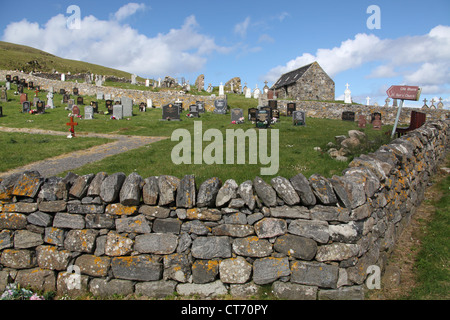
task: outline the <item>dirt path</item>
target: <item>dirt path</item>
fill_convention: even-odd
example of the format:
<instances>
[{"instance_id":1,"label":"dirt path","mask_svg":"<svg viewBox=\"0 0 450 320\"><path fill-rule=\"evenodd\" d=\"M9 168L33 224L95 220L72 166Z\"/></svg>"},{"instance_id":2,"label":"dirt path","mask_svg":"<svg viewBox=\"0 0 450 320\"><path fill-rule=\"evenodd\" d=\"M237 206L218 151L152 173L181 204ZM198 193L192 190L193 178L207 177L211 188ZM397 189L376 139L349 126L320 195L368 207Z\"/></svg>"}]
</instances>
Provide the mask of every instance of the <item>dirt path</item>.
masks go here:
<instances>
[{"instance_id":1,"label":"dirt path","mask_svg":"<svg viewBox=\"0 0 450 320\"><path fill-rule=\"evenodd\" d=\"M39 171L42 177L49 177L54 176L68 170L73 170L81 167L87 164L101 160L107 157L125 152L162 140L167 139L167 137L156 137L134 136L115 135L91 133L77 133L77 138L88 137L95 137L111 139L113 142L83 150L81 150L51 158L29 164L6 172L0 173L0 177L7 176L11 174L28 170L35 170ZM7 132L12 132L34 134L56 135L63 136L67 136L69 132L64 132L36 129L0 127L0 131Z\"/></svg>"}]
</instances>

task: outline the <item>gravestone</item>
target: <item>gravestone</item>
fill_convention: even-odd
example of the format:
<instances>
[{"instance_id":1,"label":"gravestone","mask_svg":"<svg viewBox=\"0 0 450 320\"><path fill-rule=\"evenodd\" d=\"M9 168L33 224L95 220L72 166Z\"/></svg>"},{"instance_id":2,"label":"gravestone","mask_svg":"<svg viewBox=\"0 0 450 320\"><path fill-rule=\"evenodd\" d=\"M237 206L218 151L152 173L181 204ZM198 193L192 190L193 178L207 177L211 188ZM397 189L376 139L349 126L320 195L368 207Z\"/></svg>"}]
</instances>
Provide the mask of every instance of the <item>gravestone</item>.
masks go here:
<instances>
[{"instance_id":1,"label":"gravestone","mask_svg":"<svg viewBox=\"0 0 450 320\"><path fill-rule=\"evenodd\" d=\"M137 77L134 73L131 77L131 83L132 85L136 85L136 77Z\"/></svg>"},{"instance_id":2,"label":"gravestone","mask_svg":"<svg viewBox=\"0 0 450 320\"><path fill-rule=\"evenodd\" d=\"M371 123L373 123L376 119L378 116L380 121L381 119L381 113L377 112L375 112L371 114Z\"/></svg>"},{"instance_id":3,"label":"gravestone","mask_svg":"<svg viewBox=\"0 0 450 320\"><path fill-rule=\"evenodd\" d=\"M296 112L296 103L288 103L287 106L287 116L290 116L290 118L295 110Z\"/></svg>"},{"instance_id":4,"label":"gravestone","mask_svg":"<svg viewBox=\"0 0 450 320\"><path fill-rule=\"evenodd\" d=\"M306 126L305 116L305 112L303 111L294 111L293 114L293 125L296 126Z\"/></svg>"},{"instance_id":5,"label":"gravestone","mask_svg":"<svg viewBox=\"0 0 450 320\"><path fill-rule=\"evenodd\" d=\"M237 121L242 121L245 119L243 119L244 117L243 110L239 108L236 108L231 110L231 119L232 123L234 121L239 122Z\"/></svg>"},{"instance_id":6,"label":"gravestone","mask_svg":"<svg viewBox=\"0 0 450 320\"><path fill-rule=\"evenodd\" d=\"M257 120L257 115L258 109L256 108L249 108L248 111L248 120L254 122L258 121Z\"/></svg>"},{"instance_id":7,"label":"gravestone","mask_svg":"<svg viewBox=\"0 0 450 320\"><path fill-rule=\"evenodd\" d=\"M180 116L180 110L178 106L175 106L175 104L169 104L162 107L162 117L161 121L181 121Z\"/></svg>"},{"instance_id":8,"label":"gravestone","mask_svg":"<svg viewBox=\"0 0 450 320\"><path fill-rule=\"evenodd\" d=\"M107 100L112 100L112 98L111 94L105 94L104 99Z\"/></svg>"},{"instance_id":9,"label":"gravestone","mask_svg":"<svg viewBox=\"0 0 450 320\"><path fill-rule=\"evenodd\" d=\"M256 84L256 87L253 92L253 96L255 99L259 99L260 95L261 95L261 91Z\"/></svg>"},{"instance_id":10,"label":"gravestone","mask_svg":"<svg viewBox=\"0 0 450 320\"><path fill-rule=\"evenodd\" d=\"M248 87L245 91L245 98L251 98L251 89L249 88Z\"/></svg>"},{"instance_id":11,"label":"gravestone","mask_svg":"<svg viewBox=\"0 0 450 320\"><path fill-rule=\"evenodd\" d=\"M70 95L66 94L64 94L63 97L63 103L69 103L70 97Z\"/></svg>"},{"instance_id":12,"label":"gravestone","mask_svg":"<svg viewBox=\"0 0 450 320\"><path fill-rule=\"evenodd\" d=\"M7 74L5 78L6 80L6 82L12 82L12 76L8 74Z\"/></svg>"},{"instance_id":13,"label":"gravestone","mask_svg":"<svg viewBox=\"0 0 450 320\"><path fill-rule=\"evenodd\" d=\"M37 101L36 105L37 113L40 114L44 114L45 112L45 105L44 101L38 100L40 101Z\"/></svg>"},{"instance_id":14,"label":"gravestone","mask_svg":"<svg viewBox=\"0 0 450 320\"><path fill-rule=\"evenodd\" d=\"M61 81L65 81L65 74L61 74Z\"/></svg>"},{"instance_id":15,"label":"gravestone","mask_svg":"<svg viewBox=\"0 0 450 320\"><path fill-rule=\"evenodd\" d=\"M105 103L107 109L110 114L113 110L113 101L111 100L106 100Z\"/></svg>"},{"instance_id":16,"label":"gravestone","mask_svg":"<svg viewBox=\"0 0 450 320\"><path fill-rule=\"evenodd\" d=\"M270 115L270 111L269 111L266 109L261 109L257 111L257 116L256 127L259 128L268 128L270 125L271 120Z\"/></svg>"},{"instance_id":17,"label":"gravestone","mask_svg":"<svg viewBox=\"0 0 450 320\"><path fill-rule=\"evenodd\" d=\"M74 101L73 99L69 99L68 101L68 105L67 109L70 110L72 110L74 105Z\"/></svg>"},{"instance_id":18,"label":"gravestone","mask_svg":"<svg viewBox=\"0 0 450 320\"><path fill-rule=\"evenodd\" d=\"M85 116L84 119L87 120L91 120L93 119L94 109L92 106L87 106L84 108L84 112Z\"/></svg>"},{"instance_id":19,"label":"gravestone","mask_svg":"<svg viewBox=\"0 0 450 320\"><path fill-rule=\"evenodd\" d=\"M19 77L18 76L14 76L13 79L13 81L12 82L17 85L19 84Z\"/></svg>"},{"instance_id":20,"label":"gravestone","mask_svg":"<svg viewBox=\"0 0 450 320\"><path fill-rule=\"evenodd\" d=\"M199 113L203 113L204 115L205 111L205 102L201 101L196 101L197 107L198 107L198 111Z\"/></svg>"},{"instance_id":21,"label":"gravestone","mask_svg":"<svg viewBox=\"0 0 450 320\"><path fill-rule=\"evenodd\" d=\"M359 118L358 123L358 127L361 128L365 128L366 126L367 121L365 116L364 115L360 115Z\"/></svg>"},{"instance_id":22,"label":"gravestone","mask_svg":"<svg viewBox=\"0 0 450 320\"><path fill-rule=\"evenodd\" d=\"M219 96L224 96L224 87L222 81L219 86Z\"/></svg>"},{"instance_id":23,"label":"gravestone","mask_svg":"<svg viewBox=\"0 0 450 320\"><path fill-rule=\"evenodd\" d=\"M118 120L124 119L123 118L123 106L121 105L114 105L113 108L113 117Z\"/></svg>"},{"instance_id":24,"label":"gravestone","mask_svg":"<svg viewBox=\"0 0 450 320\"><path fill-rule=\"evenodd\" d=\"M91 101L90 105L93 109L93 113L99 113L98 108L98 102L94 101Z\"/></svg>"},{"instance_id":25,"label":"gravestone","mask_svg":"<svg viewBox=\"0 0 450 320\"><path fill-rule=\"evenodd\" d=\"M18 93L24 93L24 89L23 85L21 85L19 84L17 88Z\"/></svg>"},{"instance_id":26,"label":"gravestone","mask_svg":"<svg viewBox=\"0 0 450 320\"><path fill-rule=\"evenodd\" d=\"M224 99L217 99L219 100L215 100L214 104L215 108L213 112L213 113L218 114L226 114L227 112L227 101Z\"/></svg>"},{"instance_id":27,"label":"gravestone","mask_svg":"<svg viewBox=\"0 0 450 320\"><path fill-rule=\"evenodd\" d=\"M67 94L66 93L65 89L60 89L59 94L63 95Z\"/></svg>"},{"instance_id":28,"label":"gravestone","mask_svg":"<svg viewBox=\"0 0 450 320\"><path fill-rule=\"evenodd\" d=\"M153 108L153 103L152 99L147 99L147 103L146 104L147 108Z\"/></svg>"},{"instance_id":29,"label":"gravestone","mask_svg":"<svg viewBox=\"0 0 450 320\"><path fill-rule=\"evenodd\" d=\"M346 89L344 93L344 103L347 104L352 104L351 92L349 88L349 84L347 82L346 87Z\"/></svg>"},{"instance_id":30,"label":"gravestone","mask_svg":"<svg viewBox=\"0 0 450 320\"><path fill-rule=\"evenodd\" d=\"M40 100L40 98L38 97L34 97L33 100L33 106L37 106L37 104Z\"/></svg>"},{"instance_id":31,"label":"gravestone","mask_svg":"<svg viewBox=\"0 0 450 320\"><path fill-rule=\"evenodd\" d=\"M53 94L52 92L48 92L47 97L47 104L48 108L53 109L54 109L53 98Z\"/></svg>"},{"instance_id":32,"label":"gravestone","mask_svg":"<svg viewBox=\"0 0 450 320\"><path fill-rule=\"evenodd\" d=\"M382 126L381 115L377 114L375 114L375 118L372 122L373 129L376 130L381 130Z\"/></svg>"},{"instance_id":33,"label":"gravestone","mask_svg":"<svg viewBox=\"0 0 450 320\"><path fill-rule=\"evenodd\" d=\"M80 115L80 110L78 106L77 105L73 105L72 110L72 114L78 116Z\"/></svg>"},{"instance_id":34,"label":"gravestone","mask_svg":"<svg viewBox=\"0 0 450 320\"><path fill-rule=\"evenodd\" d=\"M342 114L342 120L345 121L355 121L355 112L349 111L344 111Z\"/></svg>"},{"instance_id":35,"label":"gravestone","mask_svg":"<svg viewBox=\"0 0 450 320\"><path fill-rule=\"evenodd\" d=\"M121 103L121 98L117 97L115 97L114 100L114 105L120 105Z\"/></svg>"},{"instance_id":36,"label":"gravestone","mask_svg":"<svg viewBox=\"0 0 450 320\"><path fill-rule=\"evenodd\" d=\"M25 79L20 79L20 80L19 84L23 86L23 87L27 87L27 84Z\"/></svg>"},{"instance_id":37,"label":"gravestone","mask_svg":"<svg viewBox=\"0 0 450 320\"><path fill-rule=\"evenodd\" d=\"M121 99L121 103L123 107L123 117L132 117L133 115L133 100L130 98L126 97L122 97Z\"/></svg>"},{"instance_id":38,"label":"gravestone","mask_svg":"<svg viewBox=\"0 0 450 320\"><path fill-rule=\"evenodd\" d=\"M28 84L28 89L30 89L30 90L34 88L34 84L31 80Z\"/></svg>"},{"instance_id":39,"label":"gravestone","mask_svg":"<svg viewBox=\"0 0 450 320\"><path fill-rule=\"evenodd\" d=\"M279 108L277 106L277 100L269 100L268 102L269 108L270 106L272 110Z\"/></svg>"},{"instance_id":40,"label":"gravestone","mask_svg":"<svg viewBox=\"0 0 450 320\"><path fill-rule=\"evenodd\" d=\"M274 91L272 90L268 90L267 95L269 100L272 99L274 99Z\"/></svg>"},{"instance_id":41,"label":"gravestone","mask_svg":"<svg viewBox=\"0 0 450 320\"><path fill-rule=\"evenodd\" d=\"M198 105L194 104L196 105L190 105L189 108L189 113L192 117L199 118L199 112Z\"/></svg>"},{"instance_id":42,"label":"gravestone","mask_svg":"<svg viewBox=\"0 0 450 320\"><path fill-rule=\"evenodd\" d=\"M28 101L28 95L25 93L24 93L20 95L20 103L23 104L23 102Z\"/></svg>"},{"instance_id":43,"label":"gravestone","mask_svg":"<svg viewBox=\"0 0 450 320\"><path fill-rule=\"evenodd\" d=\"M29 113L31 109L31 103L28 101L24 101L22 104L22 112L25 113Z\"/></svg>"},{"instance_id":44,"label":"gravestone","mask_svg":"<svg viewBox=\"0 0 450 320\"><path fill-rule=\"evenodd\" d=\"M8 82L7 80L6 84L6 88L7 90L11 90L11 82Z\"/></svg>"},{"instance_id":45,"label":"gravestone","mask_svg":"<svg viewBox=\"0 0 450 320\"><path fill-rule=\"evenodd\" d=\"M261 110L266 110L268 113L269 120L271 120L273 116L272 113L272 108L268 106L266 106L258 108Z\"/></svg>"},{"instance_id":46,"label":"gravestone","mask_svg":"<svg viewBox=\"0 0 450 320\"><path fill-rule=\"evenodd\" d=\"M97 92L97 100L103 100L104 99L104 95L103 92Z\"/></svg>"},{"instance_id":47,"label":"gravestone","mask_svg":"<svg viewBox=\"0 0 450 320\"><path fill-rule=\"evenodd\" d=\"M182 114L183 110L183 103L181 101L177 100L177 101L174 102L176 103L173 103L174 106L179 108L179 113Z\"/></svg>"},{"instance_id":48,"label":"gravestone","mask_svg":"<svg viewBox=\"0 0 450 320\"><path fill-rule=\"evenodd\" d=\"M0 106L0 117L3 117L3 108L4 107Z\"/></svg>"},{"instance_id":49,"label":"gravestone","mask_svg":"<svg viewBox=\"0 0 450 320\"><path fill-rule=\"evenodd\" d=\"M8 100L7 96L7 92L6 87L2 87L0 90L0 101L5 102L9 101Z\"/></svg>"},{"instance_id":50,"label":"gravestone","mask_svg":"<svg viewBox=\"0 0 450 320\"><path fill-rule=\"evenodd\" d=\"M272 109L272 118L274 118L278 120L280 119L280 113L278 109Z\"/></svg>"},{"instance_id":51,"label":"gravestone","mask_svg":"<svg viewBox=\"0 0 450 320\"><path fill-rule=\"evenodd\" d=\"M145 104L147 103L141 102L139 106L139 111L142 112L146 112L147 105Z\"/></svg>"}]
</instances>

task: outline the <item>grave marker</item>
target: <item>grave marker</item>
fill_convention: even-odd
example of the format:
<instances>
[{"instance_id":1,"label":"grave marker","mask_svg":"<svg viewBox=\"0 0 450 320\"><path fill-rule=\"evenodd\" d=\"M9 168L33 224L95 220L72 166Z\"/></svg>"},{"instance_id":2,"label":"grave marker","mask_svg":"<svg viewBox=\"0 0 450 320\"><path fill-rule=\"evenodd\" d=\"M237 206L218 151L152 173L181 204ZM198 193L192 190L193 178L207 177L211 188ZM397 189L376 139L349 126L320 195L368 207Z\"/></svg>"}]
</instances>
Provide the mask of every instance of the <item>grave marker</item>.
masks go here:
<instances>
[{"instance_id":1,"label":"grave marker","mask_svg":"<svg viewBox=\"0 0 450 320\"><path fill-rule=\"evenodd\" d=\"M37 113L40 114L44 114L45 112L45 106L44 101L38 100L40 101L37 101L36 105Z\"/></svg>"},{"instance_id":2,"label":"grave marker","mask_svg":"<svg viewBox=\"0 0 450 320\"><path fill-rule=\"evenodd\" d=\"M75 133L74 126L76 126L79 124L75 122L74 123L73 116L70 117L70 122L65 124L69 126L70 126L70 131L71 135L69 136L75 137Z\"/></svg>"},{"instance_id":3,"label":"grave marker","mask_svg":"<svg viewBox=\"0 0 450 320\"><path fill-rule=\"evenodd\" d=\"M161 121L181 121L180 116L180 111L179 107L174 105L175 104L169 104L162 107L162 117Z\"/></svg>"},{"instance_id":4,"label":"grave marker","mask_svg":"<svg viewBox=\"0 0 450 320\"><path fill-rule=\"evenodd\" d=\"M288 103L287 106L287 116L293 117L292 116L294 111L296 111L296 103Z\"/></svg>"},{"instance_id":5,"label":"grave marker","mask_svg":"<svg viewBox=\"0 0 450 320\"><path fill-rule=\"evenodd\" d=\"M80 110L78 106L77 105L73 105L72 110L72 114L77 115L75 116L79 116L80 114Z\"/></svg>"},{"instance_id":6,"label":"grave marker","mask_svg":"<svg viewBox=\"0 0 450 320\"><path fill-rule=\"evenodd\" d=\"M6 84L6 88L7 90L11 90L11 82L8 82L7 80Z\"/></svg>"},{"instance_id":7,"label":"grave marker","mask_svg":"<svg viewBox=\"0 0 450 320\"><path fill-rule=\"evenodd\" d=\"M84 108L84 112L85 116L84 119L87 120L91 120L93 119L94 109L92 106L87 106Z\"/></svg>"},{"instance_id":8,"label":"grave marker","mask_svg":"<svg viewBox=\"0 0 450 320\"><path fill-rule=\"evenodd\" d=\"M13 83L17 85L19 84L19 77L18 76L14 76L13 79Z\"/></svg>"},{"instance_id":9,"label":"grave marker","mask_svg":"<svg viewBox=\"0 0 450 320\"><path fill-rule=\"evenodd\" d=\"M19 84L17 88L18 93L23 93L23 89L24 91L23 87L24 88L23 86Z\"/></svg>"},{"instance_id":10,"label":"grave marker","mask_svg":"<svg viewBox=\"0 0 450 320\"><path fill-rule=\"evenodd\" d=\"M236 108L231 110L231 119L232 123L234 121L238 122L242 121L243 123L244 113L243 115L243 110L239 108Z\"/></svg>"},{"instance_id":11,"label":"grave marker","mask_svg":"<svg viewBox=\"0 0 450 320\"><path fill-rule=\"evenodd\" d=\"M70 95L66 94L64 94L63 97L63 103L69 103L70 97Z\"/></svg>"},{"instance_id":12,"label":"grave marker","mask_svg":"<svg viewBox=\"0 0 450 320\"><path fill-rule=\"evenodd\" d=\"M111 100L106 100L105 103L107 109L110 114L113 110L113 101Z\"/></svg>"},{"instance_id":13,"label":"grave marker","mask_svg":"<svg viewBox=\"0 0 450 320\"><path fill-rule=\"evenodd\" d=\"M141 102L139 106L139 111L142 112L146 112L147 105L145 104L147 103Z\"/></svg>"},{"instance_id":14,"label":"grave marker","mask_svg":"<svg viewBox=\"0 0 450 320\"><path fill-rule=\"evenodd\" d=\"M271 120L269 112L267 109L261 109L257 111L257 116L256 127L259 128L268 128L270 125Z\"/></svg>"},{"instance_id":15,"label":"grave marker","mask_svg":"<svg viewBox=\"0 0 450 320\"><path fill-rule=\"evenodd\" d=\"M306 126L305 116L305 112L303 111L294 111L293 114L293 125L296 126Z\"/></svg>"},{"instance_id":16,"label":"grave marker","mask_svg":"<svg viewBox=\"0 0 450 320\"><path fill-rule=\"evenodd\" d=\"M342 114L342 120L345 121L355 121L355 112L349 111L344 111Z\"/></svg>"},{"instance_id":17,"label":"grave marker","mask_svg":"<svg viewBox=\"0 0 450 320\"><path fill-rule=\"evenodd\" d=\"M0 108L0 117L3 117L3 109L1 105Z\"/></svg>"},{"instance_id":18,"label":"grave marker","mask_svg":"<svg viewBox=\"0 0 450 320\"><path fill-rule=\"evenodd\" d=\"M103 92L97 92L97 100L103 100L104 99L104 95Z\"/></svg>"},{"instance_id":19,"label":"grave marker","mask_svg":"<svg viewBox=\"0 0 450 320\"><path fill-rule=\"evenodd\" d=\"M22 104L22 112L25 113L29 113L31 109L31 103L28 101L24 101Z\"/></svg>"},{"instance_id":20,"label":"grave marker","mask_svg":"<svg viewBox=\"0 0 450 320\"><path fill-rule=\"evenodd\" d=\"M130 98L126 97L122 97L121 99L121 103L123 107L123 117L132 117L133 115L133 100Z\"/></svg>"},{"instance_id":21,"label":"grave marker","mask_svg":"<svg viewBox=\"0 0 450 320\"><path fill-rule=\"evenodd\" d=\"M0 91L0 101L7 102L8 100L7 95L7 91L6 87L2 87Z\"/></svg>"},{"instance_id":22,"label":"grave marker","mask_svg":"<svg viewBox=\"0 0 450 320\"><path fill-rule=\"evenodd\" d=\"M28 84L28 89L30 89L30 90L34 88L34 84L31 80Z\"/></svg>"},{"instance_id":23,"label":"grave marker","mask_svg":"<svg viewBox=\"0 0 450 320\"><path fill-rule=\"evenodd\" d=\"M372 122L373 128L375 130L381 130L382 126L381 115L379 114L375 114L375 118Z\"/></svg>"},{"instance_id":24,"label":"grave marker","mask_svg":"<svg viewBox=\"0 0 450 320\"><path fill-rule=\"evenodd\" d=\"M113 117L118 120L124 119L123 118L123 106L121 105L114 105L113 108Z\"/></svg>"},{"instance_id":25,"label":"grave marker","mask_svg":"<svg viewBox=\"0 0 450 320\"><path fill-rule=\"evenodd\" d=\"M205 102L201 101L196 101L196 103L198 107L198 112L201 113L205 113Z\"/></svg>"},{"instance_id":26,"label":"grave marker","mask_svg":"<svg viewBox=\"0 0 450 320\"><path fill-rule=\"evenodd\" d=\"M6 77L6 81L8 82L12 82L12 78L11 75L7 74Z\"/></svg>"},{"instance_id":27,"label":"grave marker","mask_svg":"<svg viewBox=\"0 0 450 320\"><path fill-rule=\"evenodd\" d=\"M100 112L98 110L98 102L94 101L91 101L90 105L93 109L94 114L95 113L96 113Z\"/></svg>"},{"instance_id":28,"label":"grave marker","mask_svg":"<svg viewBox=\"0 0 450 320\"><path fill-rule=\"evenodd\" d=\"M66 93L65 89L60 89L59 93L62 95L65 95Z\"/></svg>"},{"instance_id":29,"label":"grave marker","mask_svg":"<svg viewBox=\"0 0 450 320\"><path fill-rule=\"evenodd\" d=\"M215 100L214 104L215 108L213 112L213 113L218 114L226 114L227 112L227 103L225 99L217 99L219 100Z\"/></svg>"},{"instance_id":30,"label":"grave marker","mask_svg":"<svg viewBox=\"0 0 450 320\"><path fill-rule=\"evenodd\" d=\"M364 115L360 115L359 118L358 123L358 127L361 128L365 128L366 126L367 121L365 116Z\"/></svg>"},{"instance_id":31,"label":"grave marker","mask_svg":"<svg viewBox=\"0 0 450 320\"><path fill-rule=\"evenodd\" d=\"M257 120L257 115L258 109L256 108L249 108L248 111L248 120L254 122L258 121Z\"/></svg>"},{"instance_id":32,"label":"grave marker","mask_svg":"<svg viewBox=\"0 0 450 320\"><path fill-rule=\"evenodd\" d=\"M189 108L189 114L193 117L197 118L201 117L199 115L198 105L194 104L196 105L190 105Z\"/></svg>"}]
</instances>

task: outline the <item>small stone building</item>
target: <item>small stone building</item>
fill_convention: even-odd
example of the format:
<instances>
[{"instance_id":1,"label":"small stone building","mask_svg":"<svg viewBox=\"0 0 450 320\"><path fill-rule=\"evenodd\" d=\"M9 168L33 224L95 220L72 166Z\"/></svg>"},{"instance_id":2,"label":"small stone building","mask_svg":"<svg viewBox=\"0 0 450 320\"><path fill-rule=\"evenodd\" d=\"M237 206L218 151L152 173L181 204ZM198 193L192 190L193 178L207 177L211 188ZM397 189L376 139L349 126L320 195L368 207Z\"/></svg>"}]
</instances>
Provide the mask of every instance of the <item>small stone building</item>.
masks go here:
<instances>
[{"instance_id":1,"label":"small stone building","mask_svg":"<svg viewBox=\"0 0 450 320\"><path fill-rule=\"evenodd\" d=\"M290 98L297 100L335 101L335 83L320 66L317 62L312 63L282 75L277 82L273 85L271 89L276 91L277 97L281 99Z\"/></svg>"}]
</instances>

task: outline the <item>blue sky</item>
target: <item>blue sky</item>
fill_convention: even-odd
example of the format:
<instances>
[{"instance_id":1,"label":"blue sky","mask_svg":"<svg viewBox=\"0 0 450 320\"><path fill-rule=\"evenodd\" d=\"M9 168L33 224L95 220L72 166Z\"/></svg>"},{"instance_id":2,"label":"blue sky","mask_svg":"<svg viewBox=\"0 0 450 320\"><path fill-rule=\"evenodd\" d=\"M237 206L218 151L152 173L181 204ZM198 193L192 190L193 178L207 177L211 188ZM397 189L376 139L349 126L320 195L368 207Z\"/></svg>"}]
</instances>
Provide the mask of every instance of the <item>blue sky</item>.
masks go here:
<instances>
[{"instance_id":1,"label":"blue sky","mask_svg":"<svg viewBox=\"0 0 450 320\"><path fill-rule=\"evenodd\" d=\"M272 85L281 74L315 61L319 63L336 83L336 99L343 99L345 84L349 82L354 102L364 103L367 96L371 97L371 103L384 104L387 89L394 84L420 85L423 89L422 100L442 97L447 109L450 105L450 0L404 0L282 1L233 1L178 0L166 1L53 1L41 0L38 5L35 1L22 1L20 6L13 2L2 2L0 16L0 40L32 46L62 57L86 61L135 73L144 78L163 78L167 75L189 80L192 85L199 74L204 74L206 84L218 85L238 76L251 88L262 88L266 80ZM67 8L73 4L80 8L80 29L70 30L67 26L67 20L74 16L74 12L67 13ZM380 29L369 29L367 21L379 23ZM378 6L380 15L374 17L375 12L367 9L372 5ZM417 103L407 102L409 106L423 106L423 101Z\"/></svg>"}]
</instances>

